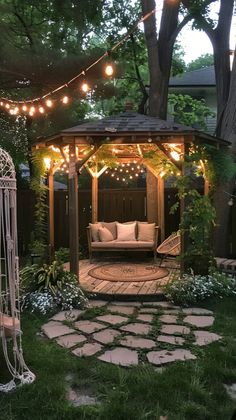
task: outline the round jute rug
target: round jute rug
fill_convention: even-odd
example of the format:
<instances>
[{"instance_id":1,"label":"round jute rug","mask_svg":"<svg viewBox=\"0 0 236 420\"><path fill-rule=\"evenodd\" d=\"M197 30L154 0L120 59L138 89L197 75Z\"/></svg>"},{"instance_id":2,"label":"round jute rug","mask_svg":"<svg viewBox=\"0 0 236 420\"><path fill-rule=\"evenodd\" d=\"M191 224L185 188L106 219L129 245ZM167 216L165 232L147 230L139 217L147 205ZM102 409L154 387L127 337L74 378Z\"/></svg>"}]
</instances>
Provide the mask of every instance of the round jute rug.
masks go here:
<instances>
[{"instance_id":1,"label":"round jute rug","mask_svg":"<svg viewBox=\"0 0 236 420\"><path fill-rule=\"evenodd\" d=\"M160 267L153 265L149 265L126 263L122 263L118 264L109 264L96 267L91 270L87 273L94 278L104 280L116 282L140 282L156 280L160 279L167 276L170 272L165 268Z\"/></svg>"}]
</instances>

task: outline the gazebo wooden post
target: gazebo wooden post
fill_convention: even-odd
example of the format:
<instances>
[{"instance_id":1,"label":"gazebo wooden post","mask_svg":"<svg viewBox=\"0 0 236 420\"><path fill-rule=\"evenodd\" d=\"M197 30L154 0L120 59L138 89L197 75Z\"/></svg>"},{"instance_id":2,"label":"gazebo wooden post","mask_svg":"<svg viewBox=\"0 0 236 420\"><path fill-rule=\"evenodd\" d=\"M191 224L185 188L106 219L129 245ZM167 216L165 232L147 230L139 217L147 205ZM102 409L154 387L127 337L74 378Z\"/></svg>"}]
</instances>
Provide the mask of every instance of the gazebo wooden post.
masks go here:
<instances>
[{"instance_id":1,"label":"gazebo wooden post","mask_svg":"<svg viewBox=\"0 0 236 420\"><path fill-rule=\"evenodd\" d=\"M96 223L98 219L98 180L99 178L107 168L107 166L103 166L98 172L97 164L95 170L91 168L87 165L85 163L85 167L91 176L92 178L92 223Z\"/></svg>"},{"instance_id":2,"label":"gazebo wooden post","mask_svg":"<svg viewBox=\"0 0 236 420\"><path fill-rule=\"evenodd\" d=\"M75 143L69 145L69 177L68 182L69 204L69 236L70 258L70 271L78 277L79 263L79 226L78 195L78 174L76 168L76 152Z\"/></svg>"},{"instance_id":3,"label":"gazebo wooden post","mask_svg":"<svg viewBox=\"0 0 236 420\"><path fill-rule=\"evenodd\" d=\"M92 177L92 223L93 223L97 222L98 218L98 181L97 166L95 172L93 172Z\"/></svg>"},{"instance_id":4,"label":"gazebo wooden post","mask_svg":"<svg viewBox=\"0 0 236 420\"><path fill-rule=\"evenodd\" d=\"M209 182L207 178L204 178L204 195L208 195L209 193Z\"/></svg>"},{"instance_id":5,"label":"gazebo wooden post","mask_svg":"<svg viewBox=\"0 0 236 420\"><path fill-rule=\"evenodd\" d=\"M165 207L164 198L165 200L164 191L164 181L162 177L158 175L157 179L158 179L157 186L157 190L158 210L158 223L160 230L160 234L161 242L163 242L165 238Z\"/></svg>"},{"instance_id":6,"label":"gazebo wooden post","mask_svg":"<svg viewBox=\"0 0 236 420\"><path fill-rule=\"evenodd\" d=\"M181 256L183 256L188 246L188 235L185 233L181 232ZM186 204L186 200L183 196L180 200L180 223L182 220L184 211L185 211ZM184 157L184 161L185 163L185 158L189 153L189 144L183 144L182 147L182 154ZM185 259L181 258L180 263L180 271L181 275L184 274L185 268L184 260ZM183 162L181 170L181 176L184 176L185 174L185 166Z\"/></svg>"},{"instance_id":7,"label":"gazebo wooden post","mask_svg":"<svg viewBox=\"0 0 236 420\"><path fill-rule=\"evenodd\" d=\"M146 185L147 206L147 221L150 223L154 223L152 222L158 223L158 204L157 189L158 191L157 182L157 176L152 173L148 167L147 166Z\"/></svg>"},{"instance_id":8,"label":"gazebo wooden post","mask_svg":"<svg viewBox=\"0 0 236 420\"><path fill-rule=\"evenodd\" d=\"M51 264L55 257L55 236L54 215L54 174L53 167L51 166L48 173L48 180L49 200L49 251L49 264L50 262Z\"/></svg>"}]
</instances>

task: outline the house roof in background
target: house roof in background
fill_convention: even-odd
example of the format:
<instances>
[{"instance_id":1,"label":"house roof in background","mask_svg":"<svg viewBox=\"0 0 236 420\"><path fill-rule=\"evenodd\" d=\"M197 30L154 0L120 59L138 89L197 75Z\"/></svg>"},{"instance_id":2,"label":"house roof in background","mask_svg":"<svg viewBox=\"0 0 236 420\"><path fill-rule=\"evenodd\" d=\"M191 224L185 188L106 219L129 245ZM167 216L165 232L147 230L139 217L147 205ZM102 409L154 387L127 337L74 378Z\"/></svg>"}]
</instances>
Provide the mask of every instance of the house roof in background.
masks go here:
<instances>
[{"instance_id":1,"label":"house roof in background","mask_svg":"<svg viewBox=\"0 0 236 420\"><path fill-rule=\"evenodd\" d=\"M191 87L208 86L206 87L213 86L213 88L216 84L215 77L215 73L214 66L210 66L210 67L198 69L196 70L186 72L180 75L174 76L176 77L171 77L169 83L169 87Z\"/></svg>"}]
</instances>

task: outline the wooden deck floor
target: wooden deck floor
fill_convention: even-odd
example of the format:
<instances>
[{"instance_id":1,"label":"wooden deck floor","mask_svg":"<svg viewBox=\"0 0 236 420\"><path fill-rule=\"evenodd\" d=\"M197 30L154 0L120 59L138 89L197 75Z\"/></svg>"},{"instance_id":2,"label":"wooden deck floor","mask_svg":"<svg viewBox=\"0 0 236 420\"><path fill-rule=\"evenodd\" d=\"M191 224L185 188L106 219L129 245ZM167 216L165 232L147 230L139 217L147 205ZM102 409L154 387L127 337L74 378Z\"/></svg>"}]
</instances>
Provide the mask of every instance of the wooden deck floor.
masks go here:
<instances>
[{"instance_id":1,"label":"wooden deck floor","mask_svg":"<svg viewBox=\"0 0 236 420\"><path fill-rule=\"evenodd\" d=\"M128 282L116 281L118 282L110 281L106 281L92 277L88 274L89 270L96 267L107 263L111 264L112 260L109 259L109 261L104 261L99 260L94 262L95 263L90 264L89 260L81 260L79 263L79 280L80 284L85 291L98 295L113 296L130 296L128 297L137 296L152 296L162 294L162 288L173 276L179 268L177 263L174 261L164 261L163 266L168 268L169 274L165 277L161 279L142 282L142 281L137 282L133 281ZM134 263L138 261L132 261Z\"/></svg>"}]
</instances>

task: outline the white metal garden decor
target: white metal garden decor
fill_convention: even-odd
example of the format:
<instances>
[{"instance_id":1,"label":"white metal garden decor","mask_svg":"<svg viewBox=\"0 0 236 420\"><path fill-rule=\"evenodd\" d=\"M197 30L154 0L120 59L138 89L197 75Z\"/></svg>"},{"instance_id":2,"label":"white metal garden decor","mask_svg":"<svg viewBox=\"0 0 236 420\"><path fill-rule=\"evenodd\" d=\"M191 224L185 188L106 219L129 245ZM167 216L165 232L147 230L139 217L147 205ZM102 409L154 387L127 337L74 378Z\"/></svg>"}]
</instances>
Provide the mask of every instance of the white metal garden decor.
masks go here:
<instances>
[{"instance_id":1,"label":"white metal garden decor","mask_svg":"<svg viewBox=\"0 0 236 420\"><path fill-rule=\"evenodd\" d=\"M19 261L18 256L17 233L16 200L16 186L15 169L11 158L7 152L0 148L0 258L0 334L2 342L3 357L5 358L7 367L12 377L8 383L4 384L0 383L0 391L4 392L8 392L24 384L28 384L34 382L35 376L28 368L25 363L23 356L21 337L22 333L20 326L20 312L19 289Z\"/></svg>"}]
</instances>

